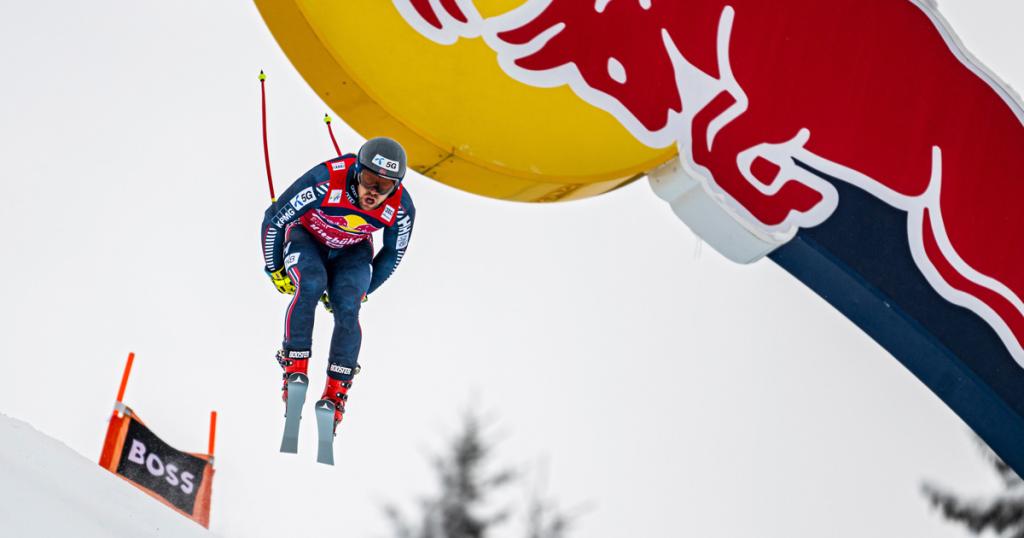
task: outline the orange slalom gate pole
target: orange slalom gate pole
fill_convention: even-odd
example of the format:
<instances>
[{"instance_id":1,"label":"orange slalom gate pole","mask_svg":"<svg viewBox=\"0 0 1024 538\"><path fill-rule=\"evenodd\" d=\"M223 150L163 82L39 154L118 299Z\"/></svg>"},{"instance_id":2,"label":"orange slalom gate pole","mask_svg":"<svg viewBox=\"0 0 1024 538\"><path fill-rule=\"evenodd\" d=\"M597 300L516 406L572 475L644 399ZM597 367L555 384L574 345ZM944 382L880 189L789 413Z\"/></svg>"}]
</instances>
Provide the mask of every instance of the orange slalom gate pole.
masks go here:
<instances>
[{"instance_id":1,"label":"orange slalom gate pole","mask_svg":"<svg viewBox=\"0 0 1024 538\"><path fill-rule=\"evenodd\" d=\"M134 352L130 352L125 366L115 402L115 405L108 423L108 427L100 457L99 464L105 468L109 466L115 449L113 441L116 435L117 430L121 427L122 421L119 416L119 408L118 404L123 402L124 395L127 383L134 360Z\"/></svg>"},{"instance_id":2,"label":"orange slalom gate pole","mask_svg":"<svg viewBox=\"0 0 1024 538\"><path fill-rule=\"evenodd\" d=\"M209 438L208 453L211 457L214 455L216 434L217 411L211 411L210 416L210 423Z\"/></svg>"},{"instance_id":3,"label":"orange slalom gate pole","mask_svg":"<svg viewBox=\"0 0 1024 538\"><path fill-rule=\"evenodd\" d=\"M122 402L126 388L127 382L133 365L135 353L130 351L122 377L115 402Z\"/></svg>"}]
</instances>

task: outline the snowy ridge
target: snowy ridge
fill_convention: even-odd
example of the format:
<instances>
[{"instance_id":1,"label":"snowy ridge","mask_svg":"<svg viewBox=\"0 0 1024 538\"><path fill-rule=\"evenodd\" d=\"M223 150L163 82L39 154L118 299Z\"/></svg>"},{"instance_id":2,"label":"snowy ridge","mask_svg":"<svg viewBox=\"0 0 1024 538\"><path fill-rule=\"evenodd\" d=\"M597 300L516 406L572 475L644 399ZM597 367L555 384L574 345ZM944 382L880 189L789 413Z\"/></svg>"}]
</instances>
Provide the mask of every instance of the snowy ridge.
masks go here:
<instances>
[{"instance_id":1,"label":"snowy ridge","mask_svg":"<svg viewBox=\"0 0 1024 538\"><path fill-rule=\"evenodd\" d=\"M15 537L73 536L82 538L119 537L210 537L215 536L195 523L185 518L122 479L99 467L96 462L85 458L62 443L39 432L26 423L0 414L0 506L0 535Z\"/></svg>"}]
</instances>

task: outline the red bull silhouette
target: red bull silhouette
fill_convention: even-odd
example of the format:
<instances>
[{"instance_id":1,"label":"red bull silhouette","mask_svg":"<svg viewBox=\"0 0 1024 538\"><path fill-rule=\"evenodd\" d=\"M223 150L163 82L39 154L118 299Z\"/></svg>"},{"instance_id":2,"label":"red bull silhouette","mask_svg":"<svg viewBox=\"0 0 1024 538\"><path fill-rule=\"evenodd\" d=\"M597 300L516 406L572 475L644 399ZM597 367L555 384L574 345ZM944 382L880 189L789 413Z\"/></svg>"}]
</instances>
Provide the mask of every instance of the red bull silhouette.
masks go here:
<instances>
[{"instance_id":1,"label":"red bull silhouette","mask_svg":"<svg viewBox=\"0 0 1024 538\"><path fill-rule=\"evenodd\" d=\"M965 51L931 2L920 0L781 0L777 1L533 0L497 17L483 18L470 0L393 0L398 10L419 33L443 45L481 36L494 51L503 70L516 80L538 87L570 86L579 97L611 114L640 141L655 148L677 144L683 166L745 226L783 240L825 221L841 203L831 179L850 183L907 214L907 235L913 260L930 285L948 302L970 309L989 324L1018 364L1024 365L1024 212L1017 210L1024 196L1024 108L1017 97Z\"/></svg>"}]
</instances>

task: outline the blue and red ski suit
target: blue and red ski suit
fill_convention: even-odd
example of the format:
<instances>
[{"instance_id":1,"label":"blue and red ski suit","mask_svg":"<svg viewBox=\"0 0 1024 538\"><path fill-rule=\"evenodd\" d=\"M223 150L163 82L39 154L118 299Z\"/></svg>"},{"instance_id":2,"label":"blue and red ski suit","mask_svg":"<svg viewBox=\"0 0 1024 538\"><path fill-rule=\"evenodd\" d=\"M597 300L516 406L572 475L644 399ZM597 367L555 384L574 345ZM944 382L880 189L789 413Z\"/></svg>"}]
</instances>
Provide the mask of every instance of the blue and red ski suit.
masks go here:
<instances>
[{"instance_id":1,"label":"blue and red ski suit","mask_svg":"<svg viewBox=\"0 0 1024 538\"><path fill-rule=\"evenodd\" d=\"M328 376L340 380L350 380L356 370L361 339L358 315L364 294L371 294L394 272L404 255L410 240L415 213L412 199L402 185L374 210L363 210L358 205L357 179L358 167L355 154L347 154L317 165L299 178L266 211L260 231L266 270L272 272L284 267L295 285L296 291L286 311L283 346L285 351L309 352L312 345L311 338L315 311L321 295L327 290L335 321L329 356ZM375 257L371 233L384 229L382 247Z\"/></svg>"}]
</instances>

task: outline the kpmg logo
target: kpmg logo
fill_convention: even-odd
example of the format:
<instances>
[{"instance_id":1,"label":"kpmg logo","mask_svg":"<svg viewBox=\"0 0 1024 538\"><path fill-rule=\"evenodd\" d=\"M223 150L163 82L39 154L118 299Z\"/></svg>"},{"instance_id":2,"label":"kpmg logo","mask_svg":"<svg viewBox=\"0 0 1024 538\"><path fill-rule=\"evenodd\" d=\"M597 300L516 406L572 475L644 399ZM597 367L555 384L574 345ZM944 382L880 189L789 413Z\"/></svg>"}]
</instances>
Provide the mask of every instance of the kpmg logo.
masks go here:
<instances>
[{"instance_id":1,"label":"kpmg logo","mask_svg":"<svg viewBox=\"0 0 1024 538\"><path fill-rule=\"evenodd\" d=\"M282 227L293 219L297 213L296 214L296 210L289 206L286 206L277 213L273 222L276 227Z\"/></svg>"}]
</instances>

